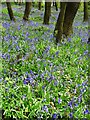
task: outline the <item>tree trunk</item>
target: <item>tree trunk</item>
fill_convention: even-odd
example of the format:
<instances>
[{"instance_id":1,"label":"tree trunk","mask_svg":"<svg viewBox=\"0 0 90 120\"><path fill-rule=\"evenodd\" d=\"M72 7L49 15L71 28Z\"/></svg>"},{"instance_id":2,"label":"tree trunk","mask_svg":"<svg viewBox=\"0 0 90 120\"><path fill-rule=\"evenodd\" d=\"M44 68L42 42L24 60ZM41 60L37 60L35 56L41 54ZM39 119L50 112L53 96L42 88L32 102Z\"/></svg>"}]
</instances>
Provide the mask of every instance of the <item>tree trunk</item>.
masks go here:
<instances>
[{"instance_id":1,"label":"tree trunk","mask_svg":"<svg viewBox=\"0 0 90 120\"><path fill-rule=\"evenodd\" d=\"M58 10L58 8L56 0L54 1L53 2L53 6L55 6L57 12Z\"/></svg>"},{"instance_id":2,"label":"tree trunk","mask_svg":"<svg viewBox=\"0 0 90 120\"><path fill-rule=\"evenodd\" d=\"M19 0L19 5L22 5L23 1L24 0Z\"/></svg>"},{"instance_id":3,"label":"tree trunk","mask_svg":"<svg viewBox=\"0 0 90 120\"><path fill-rule=\"evenodd\" d=\"M23 15L23 20L28 21L30 12L31 11L31 7L32 3L30 2L26 2L25 6L24 17Z\"/></svg>"},{"instance_id":4,"label":"tree trunk","mask_svg":"<svg viewBox=\"0 0 90 120\"><path fill-rule=\"evenodd\" d=\"M44 20L43 24L49 24L49 21L51 13L51 2L49 2L46 0L45 3L45 11L44 16Z\"/></svg>"},{"instance_id":5,"label":"tree trunk","mask_svg":"<svg viewBox=\"0 0 90 120\"><path fill-rule=\"evenodd\" d=\"M42 0L39 0L38 6L38 10L42 10L41 9Z\"/></svg>"},{"instance_id":6,"label":"tree trunk","mask_svg":"<svg viewBox=\"0 0 90 120\"><path fill-rule=\"evenodd\" d=\"M88 2L84 2L84 17L83 21L88 21Z\"/></svg>"},{"instance_id":7,"label":"tree trunk","mask_svg":"<svg viewBox=\"0 0 90 120\"><path fill-rule=\"evenodd\" d=\"M63 8L62 8L63 4L64 3L60 2L60 10L58 18L55 26L54 33L55 35L55 33L59 28L60 18L61 20L60 15L61 9L63 9L63 12L65 12ZM66 8L65 7L65 9L66 9ZM64 14L63 13L63 15L64 15Z\"/></svg>"},{"instance_id":8,"label":"tree trunk","mask_svg":"<svg viewBox=\"0 0 90 120\"><path fill-rule=\"evenodd\" d=\"M73 32L72 25L76 14L80 4L80 2L68 2L67 5L64 19L63 30L63 34L65 34L65 36L68 36Z\"/></svg>"},{"instance_id":9,"label":"tree trunk","mask_svg":"<svg viewBox=\"0 0 90 120\"><path fill-rule=\"evenodd\" d=\"M58 31L56 32L58 32L56 36L56 42L60 42L62 38L63 30L63 25L65 12L67 4L66 2L61 2L62 6L61 10L58 17L55 30L57 29Z\"/></svg>"},{"instance_id":10,"label":"tree trunk","mask_svg":"<svg viewBox=\"0 0 90 120\"><path fill-rule=\"evenodd\" d=\"M10 19L10 20L15 21L15 20L12 9L11 5L10 0L6 0L6 4L7 6L8 12Z\"/></svg>"},{"instance_id":11,"label":"tree trunk","mask_svg":"<svg viewBox=\"0 0 90 120\"><path fill-rule=\"evenodd\" d=\"M57 1L56 3L55 1L55 6L57 12L58 10Z\"/></svg>"},{"instance_id":12,"label":"tree trunk","mask_svg":"<svg viewBox=\"0 0 90 120\"><path fill-rule=\"evenodd\" d=\"M55 2L53 2L53 6L55 6Z\"/></svg>"}]
</instances>

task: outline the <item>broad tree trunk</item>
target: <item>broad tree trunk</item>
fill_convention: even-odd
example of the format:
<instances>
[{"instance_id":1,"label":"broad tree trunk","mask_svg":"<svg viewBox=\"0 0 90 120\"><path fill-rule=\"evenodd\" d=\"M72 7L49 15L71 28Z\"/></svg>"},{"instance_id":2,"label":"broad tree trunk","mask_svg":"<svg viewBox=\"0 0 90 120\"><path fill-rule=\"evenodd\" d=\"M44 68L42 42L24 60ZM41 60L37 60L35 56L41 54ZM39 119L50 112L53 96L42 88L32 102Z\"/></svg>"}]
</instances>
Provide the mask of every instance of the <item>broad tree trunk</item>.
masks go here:
<instances>
[{"instance_id":1,"label":"broad tree trunk","mask_svg":"<svg viewBox=\"0 0 90 120\"><path fill-rule=\"evenodd\" d=\"M60 19L61 9L62 9L62 12L64 12L62 13L64 18L64 14L65 14L64 6L65 7L65 9L67 8L65 7L66 5L63 4L63 2L60 2L60 12L59 12L59 15L55 26L54 33L56 32L56 30L58 30L60 25L59 26L61 17ZM64 14L63 13L64 13Z\"/></svg>"},{"instance_id":2,"label":"broad tree trunk","mask_svg":"<svg viewBox=\"0 0 90 120\"><path fill-rule=\"evenodd\" d=\"M31 11L31 7L32 3L30 2L26 2L25 5L25 9L24 13L23 20L28 21L30 12Z\"/></svg>"},{"instance_id":3,"label":"broad tree trunk","mask_svg":"<svg viewBox=\"0 0 90 120\"><path fill-rule=\"evenodd\" d=\"M45 3L45 11L44 16L44 20L43 24L49 24L49 21L51 13L51 2L49 2L46 0Z\"/></svg>"},{"instance_id":4,"label":"broad tree trunk","mask_svg":"<svg viewBox=\"0 0 90 120\"><path fill-rule=\"evenodd\" d=\"M10 0L6 0L6 4L7 6L8 12L10 19L10 20L15 21L15 20L12 9L11 5Z\"/></svg>"},{"instance_id":5,"label":"broad tree trunk","mask_svg":"<svg viewBox=\"0 0 90 120\"><path fill-rule=\"evenodd\" d=\"M42 0L39 0L38 5L38 10L42 10L41 9Z\"/></svg>"},{"instance_id":6,"label":"broad tree trunk","mask_svg":"<svg viewBox=\"0 0 90 120\"><path fill-rule=\"evenodd\" d=\"M88 21L88 2L84 2L84 17L83 21Z\"/></svg>"},{"instance_id":7,"label":"broad tree trunk","mask_svg":"<svg viewBox=\"0 0 90 120\"><path fill-rule=\"evenodd\" d=\"M60 42L62 38L63 30L63 25L65 12L67 4L66 2L61 2L62 6L61 10L58 17L56 25L55 30L57 29L58 31L56 32L58 32L56 36L56 42Z\"/></svg>"},{"instance_id":8,"label":"broad tree trunk","mask_svg":"<svg viewBox=\"0 0 90 120\"><path fill-rule=\"evenodd\" d=\"M72 28L73 22L78 9L80 4L80 2L70 2L64 3L65 2L61 3L61 11L60 11L56 26L54 32L57 30L58 34L57 32L56 38L56 42L60 42L62 38L63 33L66 37L68 36L72 33L73 29Z\"/></svg>"},{"instance_id":9,"label":"broad tree trunk","mask_svg":"<svg viewBox=\"0 0 90 120\"><path fill-rule=\"evenodd\" d=\"M74 19L80 4L80 2L68 2L67 5L64 19L63 30L63 34L65 34L65 36L69 36L73 31L72 27Z\"/></svg>"}]
</instances>

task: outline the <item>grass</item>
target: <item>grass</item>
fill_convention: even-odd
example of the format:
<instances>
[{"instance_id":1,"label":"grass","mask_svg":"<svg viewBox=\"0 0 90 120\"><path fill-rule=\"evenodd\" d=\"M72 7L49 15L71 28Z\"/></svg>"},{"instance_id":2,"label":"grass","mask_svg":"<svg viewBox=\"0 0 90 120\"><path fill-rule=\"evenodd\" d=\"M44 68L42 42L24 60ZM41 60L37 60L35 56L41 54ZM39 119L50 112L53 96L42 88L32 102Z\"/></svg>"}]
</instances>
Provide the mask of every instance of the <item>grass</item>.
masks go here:
<instances>
[{"instance_id":1,"label":"grass","mask_svg":"<svg viewBox=\"0 0 90 120\"><path fill-rule=\"evenodd\" d=\"M56 45L54 35L53 37L54 26L53 21L55 24L58 14L55 10L56 9L52 9L52 15L50 21L50 25L48 26L42 24L43 16L43 11L38 11L37 8L32 8L30 17L30 21L26 23L22 21L21 17L24 13L17 13L21 10L17 6L13 6L17 21L14 23L6 20L8 19L6 8L2 8L3 14L4 12L2 24L3 28L1 35L2 35L2 76L0 80L0 84L2 85L1 93L2 91L2 108L5 119L21 119L34 120L39 118L43 120L50 119L66 119L71 118L84 119L82 118L90 119L90 112L88 108L89 95L88 84L88 46L87 42L88 34L87 36L88 27L87 23L82 23L83 18L81 10L77 15L75 19L74 26L74 32L72 36L66 40L62 41L60 44ZM21 12L23 8L22 7ZM52 17L55 16L57 17Z\"/></svg>"}]
</instances>

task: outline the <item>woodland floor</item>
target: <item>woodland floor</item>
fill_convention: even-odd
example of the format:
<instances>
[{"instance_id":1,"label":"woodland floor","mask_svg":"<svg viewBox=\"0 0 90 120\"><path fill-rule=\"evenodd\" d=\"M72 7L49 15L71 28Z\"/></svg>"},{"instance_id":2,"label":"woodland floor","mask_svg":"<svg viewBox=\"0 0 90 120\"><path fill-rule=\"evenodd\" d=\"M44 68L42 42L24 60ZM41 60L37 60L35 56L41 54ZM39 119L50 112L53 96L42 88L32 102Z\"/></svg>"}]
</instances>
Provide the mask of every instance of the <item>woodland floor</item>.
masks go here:
<instances>
[{"instance_id":1,"label":"woodland floor","mask_svg":"<svg viewBox=\"0 0 90 120\"><path fill-rule=\"evenodd\" d=\"M44 120L51 119L55 120L56 119L60 119L67 120L68 118L75 119L75 118L79 120L86 118L86 120L90 120L90 110L89 101L88 78L88 46L87 42L88 36L88 23L83 23L83 13L81 8L78 12L73 25L73 35L67 39L62 40L62 42L57 45L55 43L55 38L53 35L54 28L55 26L59 11L55 11L53 6L52 9L50 21L50 25L43 25L44 9L43 7L41 11L36 7L32 8L29 21L25 23L22 19L24 10L24 6L12 5L13 11L17 22L10 22L6 7L4 4L2 7L2 18L0 18L1 26L0 24L1 31L0 35L2 40L0 43L2 46L1 51L2 49L2 54L0 54L1 59L2 63L1 66L0 71L2 71L2 75L0 79L0 83L2 86L1 93L2 91L1 99L2 97L2 105L1 107L4 113L4 118L9 119L13 118L23 120L33 120L40 119Z\"/></svg>"}]
</instances>

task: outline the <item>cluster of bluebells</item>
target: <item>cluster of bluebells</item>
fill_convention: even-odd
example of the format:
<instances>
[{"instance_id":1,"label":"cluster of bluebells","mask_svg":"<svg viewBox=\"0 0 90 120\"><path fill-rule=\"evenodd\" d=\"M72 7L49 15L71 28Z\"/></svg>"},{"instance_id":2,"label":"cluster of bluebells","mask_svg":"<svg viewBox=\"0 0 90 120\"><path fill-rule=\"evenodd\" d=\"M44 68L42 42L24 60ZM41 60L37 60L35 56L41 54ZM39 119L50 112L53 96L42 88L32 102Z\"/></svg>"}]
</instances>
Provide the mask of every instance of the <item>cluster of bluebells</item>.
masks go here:
<instances>
[{"instance_id":1,"label":"cluster of bluebells","mask_svg":"<svg viewBox=\"0 0 90 120\"><path fill-rule=\"evenodd\" d=\"M55 21L57 17L56 13L52 13L53 15L51 16L50 25L43 25L42 23L31 19L30 21L26 23L20 19L17 23L11 22L3 21L2 25L5 30L2 32L3 44L2 42L3 48L2 52L3 72L3 79L0 79L0 83L3 82L3 90L6 86L5 92L6 90L6 95L3 93L6 98L9 99L15 98L14 105L14 110L24 110L23 114L25 115L29 112L35 115L39 116L43 118L43 116L47 117L49 115L54 120L58 118L60 113L62 116L67 115L67 117L72 118L76 115L80 120L82 115L85 119L90 112L88 108L88 104L86 104L87 96L89 94L88 89L87 70L88 68L86 64L87 63L86 58L88 54L87 45L87 40L83 38L87 38L87 30L86 28L87 24L83 24L82 27L85 27L85 30L80 30L77 26L81 24L81 21L75 21L74 26L74 33L67 41L62 44L55 45L54 42L55 39L53 35L54 26L53 21ZM43 18L43 12L32 8L33 14L30 15L36 19L39 15L36 13L40 13L40 18ZM17 99L20 104L21 105L17 105ZM5 105L6 99L2 104ZM18 10L16 8L12 10ZM79 50L79 48L82 44L82 46ZM4 106L5 109L8 106ZM15 105L18 106L19 107L15 107ZM7 111L11 113L8 109ZM55 18L52 16L55 15ZM11 94L12 92L13 90L13 94ZM18 94L18 96L15 95ZM76 112L79 111L79 113ZM40 116L39 114L40 111Z\"/></svg>"}]
</instances>

